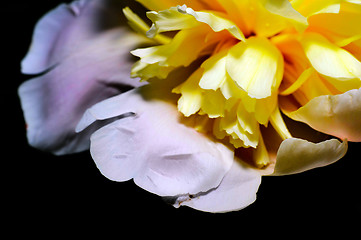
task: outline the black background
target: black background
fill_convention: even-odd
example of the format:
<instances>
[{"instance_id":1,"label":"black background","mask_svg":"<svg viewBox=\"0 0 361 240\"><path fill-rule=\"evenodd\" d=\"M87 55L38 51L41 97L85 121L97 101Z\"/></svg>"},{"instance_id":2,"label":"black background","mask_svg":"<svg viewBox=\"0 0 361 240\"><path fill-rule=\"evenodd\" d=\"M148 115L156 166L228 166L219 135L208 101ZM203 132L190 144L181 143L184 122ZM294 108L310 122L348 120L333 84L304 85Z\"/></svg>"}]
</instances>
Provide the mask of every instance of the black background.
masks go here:
<instances>
[{"instance_id":1,"label":"black background","mask_svg":"<svg viewBox=\"0 0 361 240\"><path fill-rule=\"evenodd\" d=\"M77 230L82 234L99 232L103 235L113 231L120 237L127 232L138 235L151 233L167 237L177 236L189 238L195 235L194 230L202 234L227 233L231 236L244 238L246 233L254 233L258 236L265 234L270 237L288 236L295 237L301 234L314 234L316 230L323 234L338 231L344 234L359 231L361 222L360 173L361 160L360 153L361 143L350 143L347 155L340 161L330 166L291 176L275 177L264 177L258 193L258 198L255 203L241 211L222 214L212 214L196 211L186 207L176 209L162 201L160 197L151 194L138 187L131 181L123 183L112 182L101 175L97 169L88 152L60 157L39 151L28 146L25 135L24 121L17 93L18 85L31 77L20 74L20 61L25 55L30 44L33 28L39 18L62 1L57 0L39 1L7 1L0 5L2 53L1 73L2 91L1 97L2 121L2 187L3 211L9 213L2 216L8 225L16 228L15 234L24 233L32 235L50 234L44 230L59 234Z\"/></svg>"}]
</instances>

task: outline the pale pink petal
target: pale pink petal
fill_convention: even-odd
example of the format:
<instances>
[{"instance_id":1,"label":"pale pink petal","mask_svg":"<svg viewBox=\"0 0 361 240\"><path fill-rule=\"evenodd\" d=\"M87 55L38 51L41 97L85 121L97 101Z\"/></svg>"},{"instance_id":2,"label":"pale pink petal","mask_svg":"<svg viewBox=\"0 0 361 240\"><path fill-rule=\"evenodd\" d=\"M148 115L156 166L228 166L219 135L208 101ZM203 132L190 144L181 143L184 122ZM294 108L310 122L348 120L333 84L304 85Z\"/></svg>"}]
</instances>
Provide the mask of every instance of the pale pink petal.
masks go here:
<instances>
[{"instance_id":1,"label":"pale pink petal","mask_svg":"<svg viewBox=\"0 0 361 240\"><path fill-rule=\"evenodd\" d=\"M342 94L333 96L327 95L314 98L305 105L294 112L285 113L292 119L303 122L315 129L321 132L351 141L360 142L361 140L361 89L354 89Z\"/></svg>"},{"instance_id":2,"label":"pale pink petal","mask_svg":"<svg viewBox=\"0 0 361 240\"><path fill-rule=\"evenodd\" d=\"M62 44L59 49L72 43L68 40L73 40L79 44L53 68L46 73L22 84L19 89L19 94L27 127L27 135L30 145L43 150L50 151L56 154L63 154L82 151L89 148L89 136L94 129L90 129L80 134L75 134L75 127L86 109L98 102L138 86L142 85L138 80L129 78L132 62L129 51L142 42L143 38L128 32L128 29L120 26L108 29L111 23L105 24L106 28L101 32L101 21L96 35L94 32L91 38L81 37L82 28L77 32L76 27L83 28L85 24L63 25L64 28L74 28L66 37L52 43L54 49L58 49L57 44ZM83 16L82 11L86 5L86 12L92 12L97 17L96 11L109 12L105 10L113 5L107 0L102 4L97 0L87 1L74 2L72 6L77 9L75 16ZM96 19L92 19L90 14L87 20L95 24ZM116 20L113 25L120 23ZM84 30L84 35L89 33ZM114 12L120 13L113 9Z\"/></svg>"},{"instance_id":3,"label":"pale pink petal","mask_svg":"<svg viewBox=\"0 0 361 240\"><path fill-rule=\"evenodd\" d=\"M271 166L274 168L273 175L277 176L282 175L294 174L306 171L314 168L326 166L335 162L340 159L346 154L347 150L347 141L341 142L335 139L324 141L319 143L315 143L309 142L305 140L294 138L290 138L283 141L280 146L277 153L277 159L274 166Z\"/></svg>"},{"instance_id":4,"label":"pale pink petal","mask_svg":"<svg viewBox=\"0 0 361 240\"><path fill-rule=\"evenodd\" d=\"M227 172L231 167L233 160L233 151L222 144L198 132L191 127L187 126L181 122L182 118L173 102L164 95L159 99L147 95L150 91L150 87L146 86L128 92L95 105L88 110L77 129L81 130L95 121L118 116L122 118L102 128L93 134L91 138L91 153L100 171L108 178L117 181L125 181L133 178L137 185L153 193L163 196L172 196L182 194L194 194L207 191L218 186Z\"/></svg>"},{"instance_id":5,"label":"pale pink petal","mask_svg":"<svg viewBox=\"0 0 361 240\"><path fill-rule=\"evenodd\" d=\"M182 205L191 207L201 211L212 212L225 212L241 210L251 204L256 200L256 196L261 180L261 176L257 171L250 168L238 161L234 161L231 169L225 176L219 186L207 192L202 192L195 195L182 195L171 198L175 201L174 206L178 207Z\"/></svg>"}]
</instances>

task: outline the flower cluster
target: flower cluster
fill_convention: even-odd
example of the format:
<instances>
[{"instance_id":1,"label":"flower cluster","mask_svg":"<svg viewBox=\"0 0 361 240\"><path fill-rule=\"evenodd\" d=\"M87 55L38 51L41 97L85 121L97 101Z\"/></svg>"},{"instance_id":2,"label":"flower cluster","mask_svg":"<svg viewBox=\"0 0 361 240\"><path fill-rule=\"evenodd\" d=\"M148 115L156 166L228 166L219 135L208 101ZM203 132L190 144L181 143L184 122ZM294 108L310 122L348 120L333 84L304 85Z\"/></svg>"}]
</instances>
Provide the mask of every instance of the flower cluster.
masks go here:
<instances>
[{"instance_id":1,"label":"flower cluster","mask_svg":"<svg viewBox=\"0 0 361 240\"><path fill-rule=\"evenodd\" d=\"M353 0L324 1L312 0L192 0L136 0L148 9L146 16L152 23L147 25L143 9L135 4L114 0L79 0L67 5L63 4L40 20L35 30L32 48L22 63L24 73L36 73L49 70L46 74L25 83L18 89L28 127L28 138L31 145L58 154L82 151L90 147L91 154L101 172L110 179L117 181L133 180L139 186L157 195L174 198L174 206L186 205L202 211L221 212L241 209L254 202L262 175L277 175L294 174L333 163L343 157L347 150L347 141L361 142L361 1ZM130 54L138 58L134 64Z\"/></svg>"}]
</instances>

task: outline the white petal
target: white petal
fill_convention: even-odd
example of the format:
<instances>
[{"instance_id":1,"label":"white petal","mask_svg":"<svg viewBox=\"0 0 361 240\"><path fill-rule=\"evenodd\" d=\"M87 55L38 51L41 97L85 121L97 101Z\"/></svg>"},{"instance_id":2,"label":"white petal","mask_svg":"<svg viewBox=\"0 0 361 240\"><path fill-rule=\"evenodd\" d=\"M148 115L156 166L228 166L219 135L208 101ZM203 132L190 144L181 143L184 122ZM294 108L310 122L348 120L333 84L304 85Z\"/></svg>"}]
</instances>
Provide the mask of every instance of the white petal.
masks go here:
<instances>
[{"instance_id":1,"label":"white petal","mask_svg":"<svg viewBox=\"0 0 361 240\"><path fill-rule=\"evenodd\" d=\"M187 126L181 122L181 115L174 104L169 102L166 98L156 99L142 94L151 89L147 86L131 91L100 103L89 109L78 129L82 129L96 120L121 115L122 119L104 127L94 133L91 139L91 153L100 171L107 177L116 181L123 181L133 178L137 185L153 193L163 196L170 196L182 194L194 194L207 191L218 186L226 173L231 167L233 160L233 151L222 144L206 136ZM93 115L93 119L88 117Z\"/></svg>"},{"instance_id":2,"label":"white petal","mask_svg":"<svg viewBox=\"0 0 361 240\"><path fill-rule=\"evenodd\" d=\"M234 161L231 169L226 175L218 187L207 192L202 192L195 195L186 195L178 196L174 205L177 207L181 205L189 206L198 210L209 212L225 212L241 210L251 204L256 200L256 196L261 180L261 175L256 171L237 161Z\"/></svg>"}]
</instances>

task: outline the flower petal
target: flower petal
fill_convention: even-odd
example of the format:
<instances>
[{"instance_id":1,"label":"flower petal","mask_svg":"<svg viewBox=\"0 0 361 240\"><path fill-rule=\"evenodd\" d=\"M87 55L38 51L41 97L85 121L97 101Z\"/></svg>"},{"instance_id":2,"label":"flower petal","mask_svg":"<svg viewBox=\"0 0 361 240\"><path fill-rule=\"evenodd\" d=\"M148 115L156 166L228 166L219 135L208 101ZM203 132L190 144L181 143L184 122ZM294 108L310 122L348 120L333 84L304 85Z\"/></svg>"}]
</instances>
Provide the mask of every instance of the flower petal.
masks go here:
<instances>
[{"instance_id":1,"label":"flower petal","mask_svg":"<svg viewBox=\"0 0 361 240\"><path fill-rule=\"evenodd\" d=\"M356 90L351 90L343 94L333 96L331 95L320 96L310 100L307 104L295 111L291 112L284 112L292 119L306 123L316 130L350 141L361 142L361 89Z\"/></svg>"},{"instance_id":2,"label":"flower petal","mask_svg":"<svg viewBox=\"0 0 361 240\"><path fill-rule=\"evenodd\" d=\"M123 118L104 127L94 133L91 139L91 153L99 169L106 177L116 181L124 181L134 178L135 183L141 187L153 193L163 196L172 196L182 194L194 194L207 191L218 186L226 173L231 167L233 160L233 151L224 145L207 137L181 122L182 118L173 101L162 95L164 91L151 90L151 86L145 86L104 101L94 106L88 110L83 119L79 124L78 131L95 121L118 116ZM162 96L160 100L154 96Z\"/></svg>"},{"instance_id":3,"label":"flower petal","mask_svg":"<svg viewBox=\"0 0 361 240\"><path fill-rule=\"evenodd\" d=\"M93 40L83 43L80 48L75 51L67 59L44 75L33 79L22 84L19 89L19 93L25 118L27 125L27 132L29 143L34 147L59 154L82 151L89 147L89 139L81 135L76 135L74 128L87 108L96 103L102 100L128 90L134 86L138 86L141 84L129 76L131 65L129 58L129 50L134 47L140 41L137 36L127 33L125 29L119 28L99 35L98 37Z\"/></svg>"},{"instance_id":4,"label":"flower petal","mask_svg":"<svg viewBox=\"0 0 361 240\"><path fill-rule=\"evenodd\" d=\"M278 49L273 46L266 38L252 37L245 42L240 42L229 50L226 63L226 69L229 75L237 84L241 88L245 90L248 94L250 96L257 99L269 97L278 87L281 81L283 73L283 59L281 54Z\"/></svg>"},{"instance_id":5,"label":"flower petal","mask_svg":"<svg viewBox=\"0 0 361 240\"><path fill-rule=\"evenodd\" d=\"M320 35L315 33L306 33L302 38L301 43L307 56L315 70L326 77L329 82L333 84L336 88L342 92L361 87L361 62L359 61L347 51L329 42L327 39Z\"/></svg>"},{"instance_id":6,"label":"flower petal","mask_svg":"<svg viewBox=\"0 0 361 240\"><path fill-rule=\"evenodd\" d=\"M212 7L217 6L219 5L215 3L209 4L206 3L202 0L136 0L139 2L149 9L151 10L158 11L163 10L179 5L185 4L190 7L194 9L201 10L208 9L210 5Z\"/></svg>"},{"instance_id":7,"label":"flower petal","mask_svg":"<svg viewBox=\"0 0 361 240\"><path fill-rule=\"evenodd\" d=\"M121 15L118 9L121 9L122 1L112 0L82 0L76 1L69 4L62 4L45 15L37 24L35 28L30 50L22 62L22 72L28 74L36 74L43 72L59 63L65 58L80 47L84 41L90 40L98 36L98 34L114 27L118 27L121 20Z\"/></svg>"},{"instance_id":8,"label":"flower petal","mask_svg":"<svg viewBox=\"0 0 361 240\"><path fill-rule=\"evenodd\" d=\"M280 147L277 153L277 159L274 167L274 171L272 175L278 176L279 175L285 175L298 173L306 171L314 168L321 167L334 163L345 155L347 151L347 141L341 142L335 139L328 140L317 144L309 142L305 140L294 138L290 138L285 140L281 143Z\"/></svg>"},{"instance_id":9,"label":"flower petal","mask_svg":"<svg viewBox=\"0 0 361 240\"><path fill-rule=\"evenodd\" d=\"M312 0L292 0L291 3L293 7L294 8L304 16L309 17L313 15L324 13L338 13L340 9L340 4L341 0L330 0L326 1Z\"/></svg>"},{"instance_id":10,"label":"flower petal","mask_svg":"<svg viewBox=\"0 0 361 240\"><path fill-rule=\"evenodd\" d=\"M261 181L261 175L256 171L250 168L238 161L234 161L232 167L226 175L219 186L207 192L201 192L195 195L183 195L175 197L174 206L178 207L182 205L191 207L198 210L209 212L225 212L241 210L255 201L257 192Z\"/></svg>"},{"instance_id":11,"label":"flower petal","mask_svg":"<svg viewBox=\"0 0 361 240\"><path fill-rule=\"evenodd\" d=\"M309 19L310 29L319 33L320 33L332 42L339 46L344 46L352 42L361 38L361 29L358 24L353 24L361 21L361 5L350 3L344 1L341 6L341 11L337 14L328 13L330 14L320 14L313 16Z\"/></svg>"}]
</instances>

